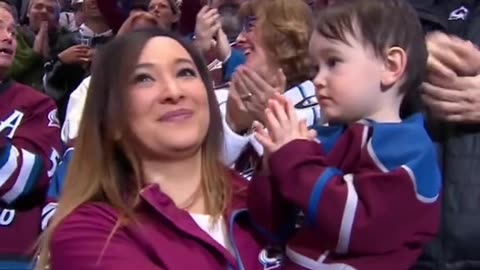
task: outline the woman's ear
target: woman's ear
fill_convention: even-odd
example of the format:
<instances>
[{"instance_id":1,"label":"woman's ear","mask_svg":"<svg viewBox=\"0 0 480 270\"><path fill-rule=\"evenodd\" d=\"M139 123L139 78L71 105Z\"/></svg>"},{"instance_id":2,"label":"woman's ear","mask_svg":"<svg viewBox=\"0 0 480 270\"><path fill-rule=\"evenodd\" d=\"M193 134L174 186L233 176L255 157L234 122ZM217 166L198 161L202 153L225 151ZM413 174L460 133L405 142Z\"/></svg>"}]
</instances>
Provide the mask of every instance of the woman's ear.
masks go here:
<instances>
[{"instance_id":1,"label":"woman's ear","mask_svg":"<svg viewBox=\"0 0 480 270\"><path fill-rule=\"evenodd\" d=\"M406 70L407 60L408 62L407 55L405 50L399 47L391 47L385 52L384 61L384 69L381 80L382 86L389 87L393 85L399 81L403 79Z\"/></svg>"}]
</instances>

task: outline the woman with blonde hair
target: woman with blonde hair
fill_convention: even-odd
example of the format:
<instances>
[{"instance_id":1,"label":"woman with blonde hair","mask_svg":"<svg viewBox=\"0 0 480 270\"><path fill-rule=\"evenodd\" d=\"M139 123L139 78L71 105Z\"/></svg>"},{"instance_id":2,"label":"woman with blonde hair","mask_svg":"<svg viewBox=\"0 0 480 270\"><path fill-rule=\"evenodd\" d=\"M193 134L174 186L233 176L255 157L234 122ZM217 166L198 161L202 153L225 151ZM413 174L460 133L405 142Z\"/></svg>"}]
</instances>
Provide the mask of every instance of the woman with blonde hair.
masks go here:
<instances>
[{"instance_id":1,"label":"woman with blonde hair","mask_svg":"<svg viewBox=\"0 0 480 270\"><path fill-rule=\"evenodd\" d=\"M232 164L247 177L251 175L259 158L263 153L263 149L251 133L252 123L256 121L263 122L267 101L276 93L281 93L295 105L297 113L301 119L305 119L308 125L312 125L320 119L320 111L315 95L315 89L311 81L313 70L308 51L309 40L313 29L312 9L302 0L253 0L245 3L241 11L244 22L244 28L237 41L239 47L246 53L246 63L234 74L230 89L223 94L225 102L221 109L225 114L226 152L225 159L228 164Z\"/></svg>"},{"instance_id":2,"label":"woman with blonde hair","mask_svg":"<svg viewBox=\"0 0 480 270\"><path fill-rule=\"evenodd\" d=\"M52 270L170 269L264 269L274 264L280 266L279 259L269 259L262 247L265 243L255 235L246 209L246 182L221 164L220 155L222 144L222 128L221 117L206 67L198 53L182 40L154 30L129 33L117 38L101 49L94 62L92 77L78 136L75 143L75 151L57 211L42 239L37 269L43 269L49 264Z\"/></svg>"}]
</instances>

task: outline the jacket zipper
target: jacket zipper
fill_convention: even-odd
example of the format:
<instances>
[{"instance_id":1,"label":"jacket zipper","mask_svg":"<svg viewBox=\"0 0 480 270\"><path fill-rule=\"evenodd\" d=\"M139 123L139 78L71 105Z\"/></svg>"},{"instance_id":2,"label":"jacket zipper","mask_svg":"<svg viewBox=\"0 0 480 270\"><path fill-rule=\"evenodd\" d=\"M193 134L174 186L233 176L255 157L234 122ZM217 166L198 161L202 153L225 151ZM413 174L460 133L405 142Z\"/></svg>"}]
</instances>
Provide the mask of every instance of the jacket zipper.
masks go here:
<instances>
[{"instance_id":1,"label":"jacket zipper","mask_svg":"<svg viewBox=\"0 0 480 270\"><path fill-rule=\"evenodd\" d=\"M239 209L234 211L231 216L229 222L229 236L231 244L232 249L234 253L238 268L238 270L245 270L242 259L241 259L239 250L237 249L234 233L234 223L235 219L238 215L243 213L247 211L247 210L248 209L244 208L243 209ZM229 270L233 270L233 266L229 266L228 268Z\"/></svg>"}]
</instances>

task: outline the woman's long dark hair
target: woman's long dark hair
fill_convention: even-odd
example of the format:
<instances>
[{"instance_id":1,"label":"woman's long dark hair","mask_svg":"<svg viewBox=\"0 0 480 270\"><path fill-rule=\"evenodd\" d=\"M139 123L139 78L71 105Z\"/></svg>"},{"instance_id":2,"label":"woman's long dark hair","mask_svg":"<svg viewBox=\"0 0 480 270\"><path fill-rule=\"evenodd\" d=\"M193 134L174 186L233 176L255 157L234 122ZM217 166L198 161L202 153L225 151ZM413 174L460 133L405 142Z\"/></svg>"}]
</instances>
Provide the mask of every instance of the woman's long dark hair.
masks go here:
<instances>
[{"instance_id":1,"label":"woman's long dark hair","mask_svg":"<svg viewBox=\"0 0 480 270\"><path fill-rule=\"evenodd\" d=\"M127 138L118 140L118 134L128 134L126 100L129 82L143 48L150 39L161 36L174 39L184 47L192 58L207 89L209 106L210 120L207 134L201 147L202 155L202 190L206 203L207 212L211 215L218 217L224 214L231 197L231 187L220 159L223 146L223 135L220 112L206 66L198 52L181 39L156 29L151 29L125 34L115 39L100 49L94 62L91 81L78 136L75 143L75 153L69 169L64 189L54 217L41 239L37 269L44 269L48 264L49 244L58 225L78 207L88 202L103 202L108 204L119 212L122 221L133 219L140 191L144 183L138 154Z\"/></svg>"}]
</instances>

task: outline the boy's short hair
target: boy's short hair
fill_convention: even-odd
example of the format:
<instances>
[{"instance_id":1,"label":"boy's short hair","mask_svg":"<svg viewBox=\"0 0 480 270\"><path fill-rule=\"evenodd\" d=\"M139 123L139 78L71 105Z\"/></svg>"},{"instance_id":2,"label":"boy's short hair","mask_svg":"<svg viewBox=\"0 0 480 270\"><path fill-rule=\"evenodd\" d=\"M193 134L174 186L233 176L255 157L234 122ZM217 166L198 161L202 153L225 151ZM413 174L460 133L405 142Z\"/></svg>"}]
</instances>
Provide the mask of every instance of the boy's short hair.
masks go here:
<instances>
[{"instance_id":1,"label":"boy's short hair","mask_svg":"<svg viewBox=\"0 0 480 270\"><path fill-rule=\"evenodd\" d=\"M387 49L393 47L399 47L406 51L407 57L407 61L405 73L405 81L399 90L403 92L411 90L416 90L422 82L424 78L428 53L426 47L424 34L418 17L416 12L411 5L404 0L337 0L333 5L321 11L317 16L316 31L326 38L340 41L348 44L346 37L350 34L359 39L367 46L369 46L377 56L383 58Z\"/></svg>"}]
</instances>

